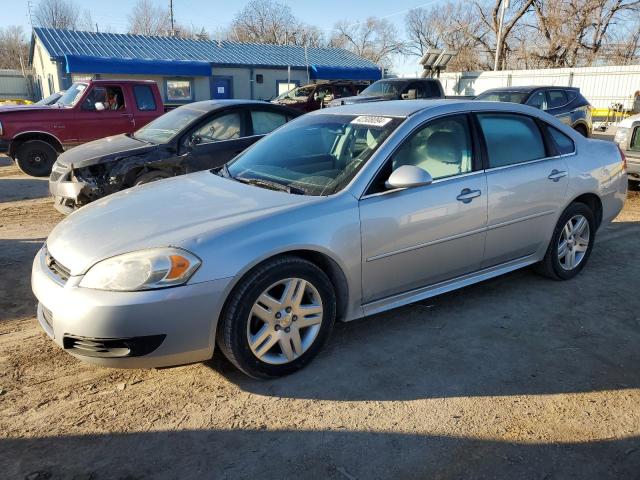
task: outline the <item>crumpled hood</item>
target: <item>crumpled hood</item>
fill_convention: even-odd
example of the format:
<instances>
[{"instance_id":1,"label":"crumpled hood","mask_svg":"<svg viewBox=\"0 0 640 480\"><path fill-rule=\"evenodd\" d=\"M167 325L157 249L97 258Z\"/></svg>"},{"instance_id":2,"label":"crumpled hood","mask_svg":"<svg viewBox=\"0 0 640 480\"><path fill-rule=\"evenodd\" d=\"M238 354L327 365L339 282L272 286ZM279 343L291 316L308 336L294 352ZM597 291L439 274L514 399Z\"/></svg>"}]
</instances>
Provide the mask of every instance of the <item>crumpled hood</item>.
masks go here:
<instances>
[{"instance_id":1,"label":"crumpled hood","mask_svg":"<svg viewBox=\"0 0 640 480\"><path fill-rule=\"evenodd\" d=\"M73 163L74 168L80 168L107 162L115 159L119 157L128 156L139 155L158 148L158 145L149 144L123 134L97 140L80 145L65 152L58 157L57 162L59 165L68 166Z\"/></svg>"},{"instance_id":2,"label":"crumpled hood","mask_svg":"<svg viewBox=\"0 0 640 480\"><path fill-rule=\"evenodd\" d=\"M400 98L397 96L369 96L359 95L357 96L343 97L343 98L332 100L330 103L331 106L335 106L344 105L364 103L379 101L395 100Z\"/></svg>"},{"instance_id":3,"label":"crumpled hood","mask_svg":"<svg viewBox=\"0 0 640 480\"><path fill-rule=\"evenodd\" d=\"M153 247L180 246L197 244L199 239L228 229L237 228L243 223L309 202L318 201L319 197L296 195L256 187L220 177L208 171L204 171L159 181L122 191L94 202L73 213L55 227L47 239L47 247L52 256L75 275L81 274L98 261L120 254Z\"/></svg>"}]
</instances>

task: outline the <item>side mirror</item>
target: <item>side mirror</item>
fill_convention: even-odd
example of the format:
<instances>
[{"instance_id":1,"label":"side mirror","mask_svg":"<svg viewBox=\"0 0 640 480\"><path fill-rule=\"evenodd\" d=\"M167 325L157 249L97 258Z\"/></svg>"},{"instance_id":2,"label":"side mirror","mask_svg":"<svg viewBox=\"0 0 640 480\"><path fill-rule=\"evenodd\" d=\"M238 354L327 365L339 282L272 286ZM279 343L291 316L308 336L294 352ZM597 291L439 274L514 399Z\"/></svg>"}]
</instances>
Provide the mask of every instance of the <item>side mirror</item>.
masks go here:
<instances>
[{"instance_id":1,"label":"side mirror","mask_svg":"<svg viewBox=\"0 0 640 480\"><path fill-rule=\"evenodd\" d=\"M105 107L103 103L101 102L96 102L94 105L96 111L104 111L105 109Z\"/></svg>"},{"instance_id":2,"label":"side mirror","mask_svg":"<svg viewBox=\"0 0 640 480\"><path fill-rule=\"evenodd\" d=\"M426 171L418 167L411 165L404 165L394 170L384 185L389 189L406 188L418 187L431 184L433 180L430 174Z\"/></svg>"},{"instance_id":3,"label":"side mirror","mask_svg":"<svg viewBox=\"0 0 640 480\"><path fill-rule=\"evenodd\" d=\"M417 90L415 89L409 89L406 94L402 95L403 99L412 100L418 99L417 98Z\"/></svg>"}]
</instances>

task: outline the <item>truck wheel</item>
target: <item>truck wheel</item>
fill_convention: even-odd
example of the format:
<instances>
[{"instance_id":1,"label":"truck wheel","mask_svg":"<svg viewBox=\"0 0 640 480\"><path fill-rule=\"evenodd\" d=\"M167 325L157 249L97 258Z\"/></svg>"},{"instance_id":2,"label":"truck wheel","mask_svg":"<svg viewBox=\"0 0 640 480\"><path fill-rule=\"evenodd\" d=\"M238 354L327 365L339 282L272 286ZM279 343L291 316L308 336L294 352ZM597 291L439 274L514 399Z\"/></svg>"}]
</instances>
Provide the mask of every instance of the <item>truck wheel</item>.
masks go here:
<instances>
[{"instance_id":1,"label":"truck wheel","mask_svg":"<svg viewBox=\"0 0 640 480\"><path fill-rule=\"evenodd\" d=\"M168 173L161 171L150 171L145 173L138 176L135 181L134 185L137 186L149 183L171 177Z\"/></svg>"},{"instance_id":2,"label":"truck wheel","mask_svg":"<svg viewBox=\"0 0 640 480\"><path fill-rule=\"evenodd\" d=\"M21 144L16 150L14 159L21 171L28 175L36 177L42 177L49 176L53 165L58 155L58 153L52 145L42 140L30 140Z\"/></svg>"}]
</instances>

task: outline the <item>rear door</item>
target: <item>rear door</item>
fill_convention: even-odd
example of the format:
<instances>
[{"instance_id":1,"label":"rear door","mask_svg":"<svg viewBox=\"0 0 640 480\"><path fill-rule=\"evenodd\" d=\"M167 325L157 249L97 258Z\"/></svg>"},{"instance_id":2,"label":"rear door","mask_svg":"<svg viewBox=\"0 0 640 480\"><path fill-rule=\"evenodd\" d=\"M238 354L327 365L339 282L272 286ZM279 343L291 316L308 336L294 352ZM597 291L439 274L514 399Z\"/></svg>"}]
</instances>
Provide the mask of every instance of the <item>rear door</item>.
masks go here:
<instances>
[{"instance_id":1,"label":"rear door","mask_svg":"<svg viewBox=\"0 0 640 480\"><path fill-rule=\"evenodd\" d=\"M559 155L546 130L541 129L542 123L527 115L498 112L477 113L477 119L485 140L487 155L486 173L488 193L488 227L483 267L488 267L531 255L548 242L554 227L559 209L564 202L568 184L568 172L565 155Z\"/></svg>"},{"instance_id":2,"label":"rear door","mask_svg":"<svg viewBox=\"0 0 640 480\"><path fill-rule=\"evenodd\" d=\"M82 143L109 136L125 133L132 133L136 129L132 103L121 86L116 84L101 84L92 86L76 108L76 125L79 141ZM102 104L103 109L96 108L96 104Z\"/></svg>"}]
</instances>

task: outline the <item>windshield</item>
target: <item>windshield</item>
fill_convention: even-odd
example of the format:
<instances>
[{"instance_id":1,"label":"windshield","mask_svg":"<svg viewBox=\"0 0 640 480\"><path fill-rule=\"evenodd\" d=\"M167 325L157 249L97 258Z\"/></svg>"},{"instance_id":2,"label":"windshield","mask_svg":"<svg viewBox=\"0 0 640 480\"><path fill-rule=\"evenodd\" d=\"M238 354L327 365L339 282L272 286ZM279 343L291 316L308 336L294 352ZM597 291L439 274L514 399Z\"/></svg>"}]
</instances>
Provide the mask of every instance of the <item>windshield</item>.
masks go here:
<instances>
[{"instance_id":1,"label":"windshield","mask_svg":"<svg viewBox=\"0 0 640 480\"><path fill-rule=\"evenodd\" d=\"M287 124L258 142L235 159L225 171L231 176L247 183L264 181L276 184L311 195L326 195L334 193L344 188L403 119L377 116L363 116L326 114L305 116Z\"/></svg>"},{"instance_id":2,"label":"windshield","mask_svg":"<svg viewBox=\"0 0 640 480\"><path fill-rule=\"evenodd\" d=\"M37 102L35 102L35 105L51 105L57 102L57 100L61 97L61 93L54 93L50 95Z\"/></svg>"},{"instance_id":3,"label":"windshield","mask_svg":"<svg viewBox=\"0 0 640 480\"><path fill-rule=\"evenodd\" d=\"M523 103L528 93L523 92L507 91L494 91L492 92L486 92L477 96L475 99L485 101L507 102L514 103Z\"/></svg>"},{"instance_id":4,"label":"windshield","mask_svg":"<svg viewBox=\"0 0 640 480\"><path fill-rule=\"evenodd\" d=\"M170 111L135 132L134 138L150 143L154 143L158 144L167 142L182 131L186 126L200 117L203 112L183 106Z\"/></svg>"},{"instance_id":5,"label":"windshield","mask_svg":"<svg viewBox=\"0 0 640 480\"><path fill-rule=\"evenodd\" d=\"M375 82L361 92L360 95L367 96L391 96L400 95L402 88L404 84L402 82L392 81L386 81L383 80Z\"/></svg>"},{"instance_id":6,"label":"windshield","mask_svg":"<svg viewBox=\"0 0 640 480\"><path fill-rule=\"evenodd\" d=\"M67 107L74 106L82 95L82 94L87 87L87 84L83 83L73 83L71 86L58 101L57 104L62 105Z\"/></svg>"},{"instance_id":7,"label":"windshield","mask_svg":"<svg viewBox=\"0 0 640 480\"><path fill-rule=\"evenodd\" d=\"M276 100L285 100L302 101L306 101L313 91L315 86L305 86L303 87L299 87L291 90L277 97Z\"/></svg>"}]
</instances>

